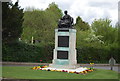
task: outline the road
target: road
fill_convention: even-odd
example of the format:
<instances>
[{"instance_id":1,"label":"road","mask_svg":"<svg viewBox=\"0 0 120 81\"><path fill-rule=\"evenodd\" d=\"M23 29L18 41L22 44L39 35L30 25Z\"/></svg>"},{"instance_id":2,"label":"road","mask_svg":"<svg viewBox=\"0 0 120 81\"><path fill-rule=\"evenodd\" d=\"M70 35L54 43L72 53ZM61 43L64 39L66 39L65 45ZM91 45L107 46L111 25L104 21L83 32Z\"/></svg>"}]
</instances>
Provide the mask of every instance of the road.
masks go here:
<instances>
[{"instance_id":1,"label":"road","mask_svg":"<svg viewBox=\"0 0 120 81\"><path fill-rule=\"evenodd\" d=\"M110 70L110 66L96 66L93 68L99 69L103 69ZM115 71L120 72L120 68L119 70L117 66L114 66L113 69Z\"/></svg>"}]
</instances>

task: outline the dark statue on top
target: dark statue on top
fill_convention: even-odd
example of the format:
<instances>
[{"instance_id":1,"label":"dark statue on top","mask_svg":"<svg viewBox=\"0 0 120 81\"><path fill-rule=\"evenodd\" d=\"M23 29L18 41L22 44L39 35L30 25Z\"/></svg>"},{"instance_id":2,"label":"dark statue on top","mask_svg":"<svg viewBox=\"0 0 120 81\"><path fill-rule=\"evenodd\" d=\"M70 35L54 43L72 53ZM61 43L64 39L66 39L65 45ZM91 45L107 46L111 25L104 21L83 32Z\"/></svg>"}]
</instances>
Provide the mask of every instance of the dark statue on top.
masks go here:
<instances>
[{"instance_id":1,"label":"dark statue on top","mask_svg":"<svg viewBox=\"0 0 120 81\"><path fill-rule=\"evenodd\" d=\"M64 15L65 14L59 21L58 24L58 28L72 28L73 26L73 19L69 14L68 16L67 11L64 11Z\"/></svg>"}]
</instances>

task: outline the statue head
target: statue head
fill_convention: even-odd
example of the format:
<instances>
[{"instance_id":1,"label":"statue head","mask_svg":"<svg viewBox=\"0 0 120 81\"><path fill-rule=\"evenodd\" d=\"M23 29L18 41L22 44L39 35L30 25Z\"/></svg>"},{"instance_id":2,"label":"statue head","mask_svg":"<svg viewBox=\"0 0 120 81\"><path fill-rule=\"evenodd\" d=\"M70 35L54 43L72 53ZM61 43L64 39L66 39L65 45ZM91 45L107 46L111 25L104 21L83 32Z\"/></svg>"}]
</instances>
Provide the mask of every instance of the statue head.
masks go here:
<instances>
[{"instance_id":1,"label":"statue head","mask_svg":"<svg viewBox=\"0 0 120 81\"><path fill-rule=\"evenodd\" d=\"M68 12L65 10L64 13L66 16Z\"/></svg>"}]
</instances>

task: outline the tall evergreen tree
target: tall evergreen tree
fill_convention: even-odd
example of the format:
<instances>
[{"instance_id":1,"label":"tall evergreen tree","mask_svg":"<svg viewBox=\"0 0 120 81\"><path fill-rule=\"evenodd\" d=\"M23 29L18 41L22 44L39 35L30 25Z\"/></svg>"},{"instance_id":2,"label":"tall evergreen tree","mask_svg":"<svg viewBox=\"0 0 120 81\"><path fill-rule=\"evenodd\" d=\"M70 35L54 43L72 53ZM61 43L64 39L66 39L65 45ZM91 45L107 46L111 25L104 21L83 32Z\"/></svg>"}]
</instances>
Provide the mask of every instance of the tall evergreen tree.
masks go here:
<instances>
[{"instance_id":1,"label":"tall evergreen tree","mask_svg":"<svg viewBox=\"0 0 120 81\"><path fill-rule=\"evenodd\" d=\"M89 29L90 28L89 24L81 19L79 15L76 19L76 22L75 27L79 30L80 30L84 31Z\"/></svg>"},{"instance_id":2,"label":"tall evergreen tree","mask_svg":"<svg viewBox=\"0 0 120 81\"><path fill-rule=\"evenodd\" d=\"M14 4L13 4L9 2L4 2L2 5L2 11L3 9L2 14L2 41L5 43L11 43L17 41L18 39L21 35L23 28L22 29L22 24L24 19L23 18L24 13L23 12L23 8L22 10L18 4L18 2L17 2Z\"/></svg>"}]
</instances>

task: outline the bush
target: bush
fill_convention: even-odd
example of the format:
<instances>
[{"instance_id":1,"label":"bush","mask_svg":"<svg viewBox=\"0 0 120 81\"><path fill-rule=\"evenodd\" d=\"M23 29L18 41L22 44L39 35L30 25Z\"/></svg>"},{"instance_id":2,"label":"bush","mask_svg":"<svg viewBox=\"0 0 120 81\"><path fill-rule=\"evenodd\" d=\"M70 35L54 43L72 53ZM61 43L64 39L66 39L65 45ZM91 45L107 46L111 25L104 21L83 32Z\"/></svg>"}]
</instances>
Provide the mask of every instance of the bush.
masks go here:
<instances>
[{"instance_id":1,"label":"bush","mask_svg":"<svg viewBox=\"0 0 120 81\"><path fill-rule=\"evenodd\" d=\"M91 47L86 46L88 47L77 47L77 59L78 63L88 63L92 62L97 63L108 63L110 58L112 57L117 61L115 62L119 63L118 61L119 57L118 54L119 48L115 47L103 47L99 48Z\"/></svg>"},{"instance_id":2,"label":"bush","mask_svg":"<svg viewBox=\"0 0 120 81\"><path fill-rule=\"evenodd\" d=\"M41 46L27 44L20 42L16 42L18 43L8 44L3 44L3 49L2 47L3 52L2 59L4 61L21 62L40 62L41 59L43 63L44 62L51 62L53 53L53 46L52 44Z\"/></svg>"},{"instance_id":3,"label":"bush","mask_svg":"<svg viewBox=\"0 0 120 81\"><path fill-rule=\"evenodd\" d=\"M53 58L53 55L54 43L50 43L35 45L23 43L21 42L16 42L18 43L8 44L3 44L3 49L2 47L3 52L2 59L4 61L21 62L40 62L41 59L43 61L41 62L47 63L51 63ZM82 47L77 47L77 59L78 63L88 63L92 62L97 63L108 63L108 62L112 55L113 56L117 62L118 64L118 60L120 56L118 58L118 51L120 51L118 47L114 46L110 47L104 47L98 48L86 46L80 46Z\"/></svg>"}]
</instances>

